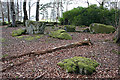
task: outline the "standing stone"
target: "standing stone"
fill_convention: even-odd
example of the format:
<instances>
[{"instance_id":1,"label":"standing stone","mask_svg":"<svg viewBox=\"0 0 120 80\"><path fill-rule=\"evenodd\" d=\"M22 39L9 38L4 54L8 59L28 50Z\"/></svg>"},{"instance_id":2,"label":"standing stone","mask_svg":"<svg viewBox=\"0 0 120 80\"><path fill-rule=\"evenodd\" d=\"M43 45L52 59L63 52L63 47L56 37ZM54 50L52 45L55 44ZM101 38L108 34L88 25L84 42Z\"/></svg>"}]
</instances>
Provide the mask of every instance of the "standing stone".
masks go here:
<instances>
[{"instance_id":1,"label":"standing stone","mask_svg":"<svg viewBox=\"0 0 120 80\"><path fill-rule=\"evenodd\" d=\"M44 22L32 21L28 20L26 21L26 25L27 33L30 34L44 34L44 32L46 25Z\"/></svg>"}]
</instances>

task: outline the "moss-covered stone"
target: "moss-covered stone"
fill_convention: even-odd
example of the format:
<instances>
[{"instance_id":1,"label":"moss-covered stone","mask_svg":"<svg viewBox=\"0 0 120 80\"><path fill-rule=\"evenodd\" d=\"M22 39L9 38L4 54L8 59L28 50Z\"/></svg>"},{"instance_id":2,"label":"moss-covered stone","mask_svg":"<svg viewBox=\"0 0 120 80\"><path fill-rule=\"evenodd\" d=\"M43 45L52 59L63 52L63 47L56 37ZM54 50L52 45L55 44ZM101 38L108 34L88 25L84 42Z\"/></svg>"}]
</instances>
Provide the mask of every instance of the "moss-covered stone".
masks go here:
<instances>
[{"instance_id":1,"label":"moss-covered stone","mask_svg":"<svg viewBox=\"0 0 120 80\"><path fill-rule=\"evenodd\" d=\"M65 25L64 28L67 32L75 32L75 28L77 27L70 25Z\"/></svg>"},{"instance_id":2,"label":"moss-covered stone","mask_svg":"<svg viewBox=\"0 0 120 80\"><path fill-rule=\"evenodd\" d=\"M46 28L46 23L44 22L35 21L27 20L26 23L26 29L28 34L44 34L45 26Z\"/></svg>"},{"instance_id":3,"label":"moss-covered stone","mask_svg":"<svg viewBox=\"0 0 120 80\"><path fill-rule=\"evenodd\" d=\"M60 63L57 63L59 66L65 70L67 71L65 72L71 73L75 72L73 73L79 73L85 75L83 74L88 75L89 75L93 73L93 71L94 73L96 69L95 68L100 64L94 60L93 60L89 58L81 57L76 57L78 56L71 58L67 59L63 59L65 60L58 62Z\"/></svg>"},{"instance_id":4,"label":"moss-covered stone","mask_svg":"<svg viewBox=\"0 0 120 80\"><path fill-rule=\"evenodd\" d=\"M90 25L90 31L93 33L108 33L106 34L110 33L112 33L116 30L115 29L113 26L109 25L100 24L96 23L94 23Z\"/></svg>"},{"instance_id":5,"label":"moss-covered stone","mask_svg":"<svg viewBox=\"0 0 120 80\"><path fill-rule=\"evenodd\" d=\"M62 33L57 37L61 39L71 40L73 38L67 33Z\"/></svg>"},{"instance_id":6,"label":"moss-covered stone","mask_svg":"<svg viewBox=\"0 0 120 80\"><path fill-rule=\"evenodd\" d=\"M53 31L48 35L54 38L64 39L68 40L73 38L67 33L66 32L65 30L61 29L60 29L56 31Z\"/></svg>"},{"instance_id":7,"label":"moss-covered stone","mask_svg":"<svg viewBox=\"0 0 120 80\"><path fill-rule=\"evenodd\" d=\"M12 33L13 38L15 36L19 36L26 33L26 29L24 28L16 30L15 29Z\"/></svg>"},{"instance_id":8,"label":"moss-covered stone","mask_svg":"<svg viewBox=\"0 0 120 80\"><path fill-rule=\"evenodd\" d=\"M88 29L90 28L87 28L83 30L83 32L87 32L86 33L91 31Z\"/></svg>"}]
</instances>

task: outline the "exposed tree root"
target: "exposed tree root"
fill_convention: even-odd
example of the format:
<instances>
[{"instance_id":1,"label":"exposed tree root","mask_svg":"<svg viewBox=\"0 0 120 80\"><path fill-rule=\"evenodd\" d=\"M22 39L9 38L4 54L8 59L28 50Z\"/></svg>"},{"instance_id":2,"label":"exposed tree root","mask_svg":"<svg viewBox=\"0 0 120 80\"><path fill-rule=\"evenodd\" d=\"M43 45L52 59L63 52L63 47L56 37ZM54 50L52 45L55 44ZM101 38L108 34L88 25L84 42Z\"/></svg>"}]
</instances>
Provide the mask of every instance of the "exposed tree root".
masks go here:
<instances>
[{"instance_id":1,"label":"exposed tree root","mask_svg":"<svg viewBox=\"0 0 120 80\"><path fill-rule=\"evenodd\" d=\"M32 56L38 55L42 55L48 53L55 52L53 51L64 49L78 46L87 45L91 45L93 44L89 41L91 40L89 40L85 41L77 42L66 45L61 46L52 48L53 49L41 50L43 51L34 52L26 53L21 55L13 56L5 58L2 58L2 61L15 59L18 58L29 55L29 56L33 55ZM14 66L18 66L25 63L30 61L31 58L27 59L29 60L24 60L23 62L17 63L10 66L1 70L0 72L3 72L10 69Z\"/></svg>"}]
</instances>

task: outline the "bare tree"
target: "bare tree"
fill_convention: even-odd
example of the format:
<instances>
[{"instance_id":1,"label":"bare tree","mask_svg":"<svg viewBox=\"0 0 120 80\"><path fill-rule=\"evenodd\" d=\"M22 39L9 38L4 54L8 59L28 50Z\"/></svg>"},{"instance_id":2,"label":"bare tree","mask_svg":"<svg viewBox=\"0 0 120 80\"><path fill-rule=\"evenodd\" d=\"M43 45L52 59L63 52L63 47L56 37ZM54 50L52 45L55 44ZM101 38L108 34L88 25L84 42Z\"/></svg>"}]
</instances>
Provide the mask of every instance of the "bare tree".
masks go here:
<instances>
[{"instance_id":1,"label":"bare tree","mask_svg":"<svg viewBox=\"0 0 120 80\"><path fill-rule=\"evenodd\" d=\"M0 6L1 4L0 8L1 7L2 18L2 22L4 22L4 16L2 4L1 0L0 1Z\"/></svg>"},{"instance_id":2,"label":"bare tree","mask_svg":"<svg viewBox=\"0 0 120 80\"><path fill-rule=\"evenodd\" d=\"M90 4L88 0L86 2L88 5L89 7Z\"/></svg>"},{"instance_id":3,"label":"bare tree","mask_svg":"<svg viewBox=\"0 0 120 80\"><path fill-rule=\"evenodd\" d=\"M18 0L17 1L17 13L16 16L18 22L19 20L19 4Z\"/></svg>"},{"instance_id":4,"label":"bare tree","mask_svg":"<svg viewBox=\"0 0 120 80\"><path fill-rule=\"evenodd\" d=\"M14 0L11 0L10 4L11 6L11 13L12 25L14 28L16 25L16 19L14 6Z\"/></svg>"},{"instance_id":5,"label":"bare tree","mask_svg":"<svg viewBox=\"0 0 120 80\"><path fill-rule=\"evenodd\" d=\"M119 15L119 20L117 29L117 33L116 38L117 38L116 43L120 43L120 12Z\"/></svg>"},{"instance_id":6,"label":"bare tree","mask_svg":"<svg viewBox=\"0 0 120 80\"><path fill-rule=\"evenodd\" d=\"M7 5L8 17L8 22L10 22L10 16L9 13L10 15L9 8L9 1L7 0Z\"/></svg>"},{"instance_id":7,"label":"bare tree","mask_svg":"<svg viewBox=\"0 0 120 80\"><path fill-rule=\"evenodd\" d=\"M105 3L105 0L96 0L99 4L99 5L103 7Z\"/></svg>"},{"instance_id":8,"label":"bare tree","mask_svg":"<svg viewBox=\"0 0 120 80\"><path fill-rule=\"evenodd\" d=\"M37 0L36 11L36 21L39 21L39 4L40 0Z\"/></svg>"},{"instance_id":9,"label":"bare tree","mask_svg":"<svg viewBox=\"0 0 120 80\"><path fill-rule=\"evenodd\" d=\"M56 6L57 10L57 12L56 23L59 17L60 17L59 8L60 4L59 0L56 1L57 7Z\"/></svg>"},{"instance_id":10,"label":"bare tree","mask_svg":"<svg viewBox=\"0 0 120 80\"><path fill-rule=\"evenodd\" d=\"M26 7L26 0L24 0L23 5L24 18L23 22L25 26L25 21L28 20L27 12Z\"/></svg>"},{"instance_id":11,"label":"bare tree","mask_svg":"<svg viewBox=\"0 0 120 80\"><path fill-rule=\"evenodd\" d=\"M55 0L52 2L52 7L50 17L51 17L53 21L55 21L56 15L56 9L55 11L56 5L55 6L56 2Z\"/></svg>"},{"instance_id":12,"label":"bare tree","mask_svg":"<svg viewBox=\"0 0 120 80\"><path fill-rule=\"evenodd\" d=\"M65 4L66 2L66 11L68 11L68 5L73 4L71 3L75 0L63 0L64 2Z\"/></svg>"},{"instance_id":13,"label":"bare tree","mask_svg":"<svg viewBox=\"0 0 120 80\"><path fill-rule=\"evenodd\" d=\"M31 7L31 0L29 0L28 7L29 5L29 19L30 19Z\"/></svg>"},{"instance_id":14,"label":"bare tree","mask_svg":"<svg viewBox=\"0 0 120 80\"><path fill-rule=\"evenodd\" d=\"M22 17L22 10L23 12L22 7L22 1L20 1L20 20L21 22L23 18Z\"/></svg>"},{"instance_id":15,"label":"bare tree","mask_svg":"<svg viewBox=\"0 0 120 80\"><path fill-rule=\"evenodd\" d=\"M61 18L63 15L63 0L61 0L60 4L61 14Z\"/></svg>"}]
</instances>

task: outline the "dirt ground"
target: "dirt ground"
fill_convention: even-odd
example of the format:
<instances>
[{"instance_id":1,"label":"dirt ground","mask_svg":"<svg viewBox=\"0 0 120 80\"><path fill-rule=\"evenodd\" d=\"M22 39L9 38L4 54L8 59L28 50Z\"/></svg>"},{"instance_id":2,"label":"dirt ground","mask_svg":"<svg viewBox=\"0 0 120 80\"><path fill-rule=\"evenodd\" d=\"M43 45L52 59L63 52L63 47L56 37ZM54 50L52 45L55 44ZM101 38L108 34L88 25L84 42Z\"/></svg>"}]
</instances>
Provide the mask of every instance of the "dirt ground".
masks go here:
<instances>
[{"instance_id":1,"label":"dirt ground","mask_svg":"<svg viewBox=\"0 0 120 80\"><path fill-rule=\"evenodd\" d=\"M33 51L40 51L42 50L49 49L63 45L79 41L84 41L82 40L91 38L90 39L93 44L94 45L88 46L81 46L72 48L64 49L59 50L51 53L47 53L43 55L35 56L32 57L30 61L25 63L18 66L15 66L10 69L3 72L2 73L3 78L35 78L39 76L43 78L120 78L120 76L118 76L118 53L117 55L118 48L117 44L114 43L113 40L115 33L107 34L95 34L85 33L73 32L69 32L73 39L71 40L64 40L56 39L52 38L47 35L43 35L41 38L32 40L30 41L24 39L20 39L16 37L12 37L11 34L12 31L22 27L10 28L6 28L5 26L1 26L0 28L2 28L2 38L5 38L1 41L2 43L2 54L6 56L6 57L10 56L23 54L26 53ZM96 68L96 72L95 72L91 75L87 75L73 74L67 73L58 66L57 63L62 60L65 59L70 58L76 56L80 56L90 58L95 60L101 64ZM29 56L23 56L25 57L17 58L15 59L2 62L3 68L13 64L29 58ZM23 35L26 36L30 36L28 35Z\"/></svg>"}]
</instances>

